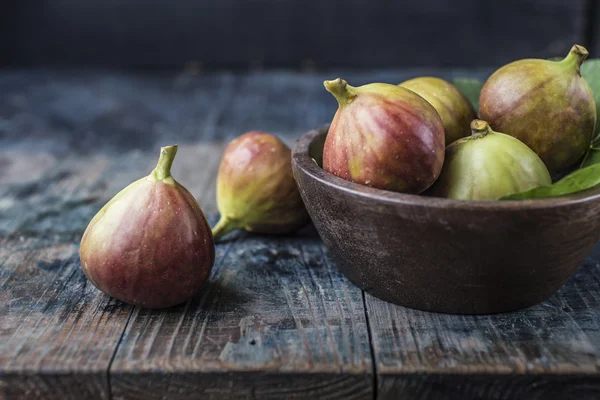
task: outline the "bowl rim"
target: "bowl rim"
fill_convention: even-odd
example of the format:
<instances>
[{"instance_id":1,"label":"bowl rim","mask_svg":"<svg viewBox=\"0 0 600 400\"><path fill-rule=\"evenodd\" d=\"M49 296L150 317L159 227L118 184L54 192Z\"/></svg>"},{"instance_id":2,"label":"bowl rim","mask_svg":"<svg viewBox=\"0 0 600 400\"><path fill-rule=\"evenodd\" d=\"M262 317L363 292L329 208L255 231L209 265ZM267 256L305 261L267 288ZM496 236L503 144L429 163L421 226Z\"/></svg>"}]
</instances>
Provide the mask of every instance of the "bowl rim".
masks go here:
<instances>
[{"instance_id":1,"label":"bowl rim","mask_svg":"<svg viewBox=\"0 0 600 400\"><path fill-rule=\"evenodd\" d=\"M307 175L325 185L352 195L393 205L407 205L446 209L452 208L457 209L513 210L528 210L544 208L552 208L575 205L581 203L600 201L600 186L569 194L547 198L537 199L511 200L460 200L414 194L399 193L370 187L342 179L326 171L315 163L309 154L310 146L317 137L327 134L330 124L326 124L318 128L306 132L295 141L292 150L292 162Z\"/></svg>"}]
</instances>

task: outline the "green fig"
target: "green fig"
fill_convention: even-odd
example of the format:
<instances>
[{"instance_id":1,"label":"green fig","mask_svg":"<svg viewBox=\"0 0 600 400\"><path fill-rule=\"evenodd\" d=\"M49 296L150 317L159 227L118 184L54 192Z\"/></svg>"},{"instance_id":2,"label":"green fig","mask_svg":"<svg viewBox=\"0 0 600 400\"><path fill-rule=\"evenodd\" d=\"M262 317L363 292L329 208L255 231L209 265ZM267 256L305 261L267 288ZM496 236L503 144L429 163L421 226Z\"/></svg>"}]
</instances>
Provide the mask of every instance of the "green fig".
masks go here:
<instances>
[{"instance_id":1,"label":"green fig","mask_svg":"<svg viewBox=\"0 0 600 400\"><path fill-rule=\"evenodd\" d=\"M451 83L445 80L435 77L426 76L414 78L403 82L398 85L408 89L418 94L430 103L436 110L440 116L444 127L446 144L447 145L463 137L470 135L470 122L476 118L475 110L469 101L461 91Z\"/></svg>"},{"instance_id":2,"label":"green fig","mask_svg":"<svg viewBox=\"0 0 600 400\"><path fill-rule=\"evenodd\" d=\"M497 200L508 195L551 183L550 175L542 160L526 145L514 137L501 133L492 131L487 122L480 120L475 120L471 122L472 135L458 140L447 147L444 166L439 178L427 193L432 196L463 200Z\"/></svg>"},{"instance_id":3,"label":"green fig","mask_svg":"<svg viewBox=\"0 0 600 400\"><path fill-rule=\"evenodd\" d=\"M216 241L233 230L240 229L256 233L275 234L291 233L309 223L309 217L302 200L292 172L290 149L276 136L264 132L252 131L244 134L231 141L226 148L219 167L217 182L217 203L221 218L212 231Z\"/></svg>"},{"instance_id":4,"label":"green fig","mask_svg":"<svg viewBox=\"0 0 600 400\"><path fill-rule=\"evenodd\" d=\"M419 95L405 88L390 84L374 83L352 88L345 80L339 79L324 82L324 86L338 101L338 109L330 125L323 150L323 167L326 171L343 179L375 188L392 191L416 194L426 190L438 178L444 159L445 136L442 121L434 107Z\"/></svg>"},{"instance_id":5,"label":"green fig","mask_svg":"<svg viewBox=\"0 0 600 400\"><path fill-rule=\"evenodd\" d=\"M591 88L581 75L580 66L588 55L588 51L580 45L574 45L568 55L562 61L555 61L539 59L525 59L513 62L500 68L490 76L484 85L480 97L479 110L480 118L488 121L492 128L518 138L538 154L552 174L559 173L574 165L583 157L591 142L596 122L596 110L594 98Z\"/></svg>"},{"instance_id":6,"label":"green fig","mask_svg":"<svg viewBox=\"0 0 600 400\"><path fill-rule=\"evenodd\" d=\"M81 241L80 256L83 272L96 287L108 295L128 303L148 308L165 308L185 302L193 296L208 279L215 260L215 248L210 228L200 207L190 192L173 178L170 171L178 146L162 147L157 166L149 175L130 184L109 201L95 216L86 228Z\"/></svg>"}]
</instances>

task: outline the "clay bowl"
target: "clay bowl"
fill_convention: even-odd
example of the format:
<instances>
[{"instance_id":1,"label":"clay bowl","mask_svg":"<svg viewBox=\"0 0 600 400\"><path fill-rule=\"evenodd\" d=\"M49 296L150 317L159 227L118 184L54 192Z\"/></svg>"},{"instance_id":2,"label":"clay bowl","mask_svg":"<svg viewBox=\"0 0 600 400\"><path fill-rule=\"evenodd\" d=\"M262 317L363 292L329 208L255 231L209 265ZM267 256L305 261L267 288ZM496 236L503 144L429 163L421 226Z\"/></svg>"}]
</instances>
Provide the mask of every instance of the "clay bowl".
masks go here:
<instances>
[{"instance_id":1,"label":"clay bowl","mask_svg":"<svg viewBox=\"0 0 600 400\"><path fill-rule=\"evenodd\" d=\"M303 199L315 226L330 253L346 277L368 293L387 301L412 308L447 313L472 314L495 313L521 309L538 303L555 293L578 268L600 239L600 189L596 188L572 195L548 199L515 201L461 201L417 195L401 194L372 188L346 181L321 169L322 151L327 132L325 128L306 133L295 143L292 154L293 170Z\"/></svg>"}]
</instances>

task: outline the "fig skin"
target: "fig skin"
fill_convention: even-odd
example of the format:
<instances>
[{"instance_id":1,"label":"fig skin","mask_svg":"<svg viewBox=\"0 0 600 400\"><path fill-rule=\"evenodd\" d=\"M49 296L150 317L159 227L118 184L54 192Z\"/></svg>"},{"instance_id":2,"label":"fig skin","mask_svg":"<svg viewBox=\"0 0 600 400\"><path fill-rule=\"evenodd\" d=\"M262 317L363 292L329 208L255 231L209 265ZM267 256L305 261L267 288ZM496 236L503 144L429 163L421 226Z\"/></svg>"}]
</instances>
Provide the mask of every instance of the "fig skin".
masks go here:
<instances>
[{"instance_id":1,"label":"fig skin","mask_svg":"<svg viewBox=\"0 0 600 400\"><path fill-rule=\"evenodd\" d=\"M221 218L212 230L214 238L218 240L231 231L241 229L251 232L265 234L291 234L306 225L310 219L301 197L292 170L290 148L274 135L259 131L251 131L243 134L230 142L226 148L220 163L217 180L217 203Z\"/></svg>"},{"instance_id":2,"label":"fig skin","mask_svg":"<svg viewBox=\"0 0 600 400\"><path fill-rule=\"evenodd\" d=\"M471 134L470 125L471 121L476 118L475 110L469 101L459 89L451 83L445 80L435 77L426 76L414 78L403 82L398 85L413 91L429 102L436 109L442 120L445 133L446 145Z\"/></svg>"},{"instance_id":3,"label":"fig skin","mask_svg":"<svg viewBox=\"0 0 600 400\"><path fill-rule=\"evenodd\" d=\"M128 303L148 308L165 308L180 304L190 299L208 279L215 260L215 247L209 225L199 205L187 189L172 178L170 170L178 146L162 147L158 164L151 174L132 183L122 190L99 211L88 225L81 240L80 253L82 268L88 279L99 289L110 296Z\"/></svg>"},{"instance_id":4,"label":"fig skin","mask_svg":"<svg viewBox=\"0 0 600 400\"><path fill-rule=\"evenodd\" d=\"M444 161L445 138L442 120L433 106L420 96L406 88L384 83L373 83L358 87L351 87L345 80L338 79L324 82L325 88L336 97L339 107L330 125L323 151L323 168L330 173L346 180L375 188L398 192L417 194L427 189L438 177Z\"/></svg>"},{"instance_id":5,"label":"fig skin","mask_svg":"<svg viewBox=\"0 0 600 400\"><path fill-rule=\"evenodd\" d=\"M433 196L462 200L497 200L507 195L527 190L539 186L551 184L551 177L545 165L538 155L523 143L514 137L501 133L492 131L487 122L480 120L475 120L471 122L472 135L458 140L447 147L444 167L439 178L426 194Z\"/></svg>"},{"instance_id":6,"label":"fig skin","mask_svg":"<svg viewBox=\"0 0 600 400\"><path fill-rule=\"evenodd\" d=\"M589 54L583 46L574 45L568 55L562 61L554 61L538 59L525 59L516 61L502 67L492 74L485 83L480 96L479 110L480 118L489 122L493 129L518 138L538 154L552 174L561 172L572 166L583 157L591 142L597 118L594 98L591 88L580 73L580 66Z\"/></svg>"}]
</instances>

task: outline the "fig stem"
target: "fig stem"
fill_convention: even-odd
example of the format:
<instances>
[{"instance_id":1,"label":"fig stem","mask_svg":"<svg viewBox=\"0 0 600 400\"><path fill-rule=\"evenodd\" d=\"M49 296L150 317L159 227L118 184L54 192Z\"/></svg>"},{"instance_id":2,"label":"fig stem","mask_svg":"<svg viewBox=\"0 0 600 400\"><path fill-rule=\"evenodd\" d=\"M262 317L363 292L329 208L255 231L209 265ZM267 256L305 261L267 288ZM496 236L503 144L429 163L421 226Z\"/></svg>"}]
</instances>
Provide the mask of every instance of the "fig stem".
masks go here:
<instances>
[{"instance_id":1,"label":"fig stem","mask_svg":"<svg viewBox=\"0 0 600 400\"><path fill-rule=\"evenodd\" d=\"M155 168L152 172L152 175L155 180L160 181L164 180L171 177L171 168L176 154L178 149L178 145L176 145L161 147L161 150L158 162Z\"/></svg>"},{"instance_id":2,"label":"fig stem","mask_svg":"<svg viewBox=\"0 0 600 400\"><path fill-rule=\"evenodd\" d=\"M357 96L352 87L348 85L346 81L340 78L333 80L328 80L324 81L324 85L327 91L331 93L336 99L340 105L346 105L352 102Z\"/></svg>"},{"instance_id":3,"label":"fig stem","mask_svg":"<svg viewBox=\"0 0 600 400\"><path fill-rule=\"evenodd\" d=\"M576 44L572 46L570 51L567 55L561 62L565 65L575 67L578 74L580 74L580 67L589 54L588 50L584 47Z\"/></svg>"},{"instance_id":4,"label":"fig stem","mask_svg":"<svg viewBox=\"0 0 600 400\"><path fill-rule=\"evenodd\" d=\"M491 130L489 124L485 121L477 119L476 119L471 122L471 126L472 136L478 135L479 136L484 136L488 134Z\"/></svg>"},{"instance_id":5,"label":"fig stem","mask_svg":"<svg viewBox=\"0 0 600 400\"><path fill-rule=\"evenodd\" d=\"M217 223L212 229L212 233L215 241L218 240L227 234L239 228L238 224L233 220L225 216L221 216L221 217Z\"/></svg>"}]
</instances>

